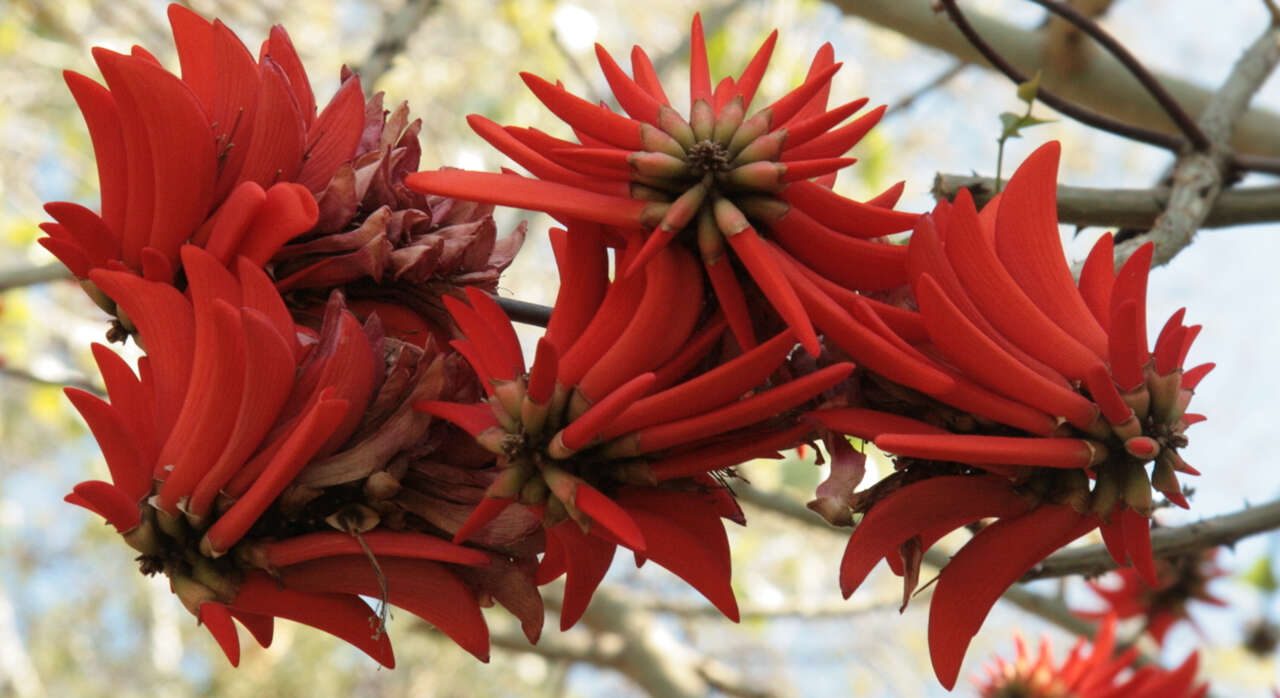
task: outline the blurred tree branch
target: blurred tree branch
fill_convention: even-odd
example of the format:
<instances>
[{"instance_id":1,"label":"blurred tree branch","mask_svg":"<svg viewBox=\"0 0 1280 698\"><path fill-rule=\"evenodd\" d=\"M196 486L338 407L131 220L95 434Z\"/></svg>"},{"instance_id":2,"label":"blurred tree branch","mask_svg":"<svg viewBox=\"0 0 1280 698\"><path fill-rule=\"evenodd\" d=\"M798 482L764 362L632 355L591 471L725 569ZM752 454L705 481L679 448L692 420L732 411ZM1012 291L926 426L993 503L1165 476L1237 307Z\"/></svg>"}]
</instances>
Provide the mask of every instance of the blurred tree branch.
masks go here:
<instances>
[{"instance_id":1,"label":"blurred tree branch","mask_svg":"<svg viewBox=\"0 0 1280 698\"><path fill-rule=\"evenodd\" d=\"M1065 72L1060 62L1050 62L1045 68L1042 84L1066 98L1117 119L1168 133L1176 133L1176 129L1158 103L1141 89L1126 68L1112 56L1096 51L1081 67ZM946 18L935 13L927 0L828 0L847 15L859 17L906 36L914 41L946 52L968 62L982 63L976 50ZM1040 66L1045 54L1047 38L1044 31L1028 30L976 12L967 12L969 20L981 34L1005 56L1017 65ZM1280 156L1280 113L1254 108L1243 113L1230 143L1234 149L1261 155ZM1192 113L1203 112L1213 95L1210 91L1177 77L1155 72L1155 76L1178 103Z\"/></svg>"},{"instance_id":2,"label":"blurred tree branch","mask_svg":"<svg viewBox=\"0 0 1280 698\"><path fill-rule=\"evenodd\" d=\"M1170 193L1167 188L1135 189L1098 188L1059 186L1057 192L1059 222L1081 226L1116 227L1150 229L1169 203ZM1200 228L1216 228L1247 224L1280 221L1280 186L1234 188L1223 191L1206 213ZM968 188L979 206L985 205L994 195L994 179L978 175L941 173L936 176L932 191L935 198L952 200L961 188Z\"/></svg>"},{"instance_id":3,"label":"blurred tree branch","mask_svg":"<svg viewBox=\"0 0 1280 698\"><path fill-rule=\"evenodd\" d=\"M376 34L377 38L369 54L351 69L358 74L367 93L372 93L378 80L392 67L396 57L403 53L408 42L418 30L423 21L440 5L439 0L405 0L397 11L384 11L380 26Z\"/></svg>"}]
</instances>

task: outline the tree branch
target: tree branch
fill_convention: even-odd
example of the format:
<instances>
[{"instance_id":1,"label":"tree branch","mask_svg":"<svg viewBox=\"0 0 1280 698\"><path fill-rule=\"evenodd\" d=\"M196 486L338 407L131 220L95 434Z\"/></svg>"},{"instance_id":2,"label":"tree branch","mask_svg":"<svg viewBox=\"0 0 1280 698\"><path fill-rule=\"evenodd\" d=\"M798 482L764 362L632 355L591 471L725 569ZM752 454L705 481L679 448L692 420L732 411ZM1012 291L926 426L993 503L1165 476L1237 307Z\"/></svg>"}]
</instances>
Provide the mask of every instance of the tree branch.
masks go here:
<instances>
[{"instance_id":1,"label":"tree branch","mask_svg":"<svg viewBox=\"0 0 1280 698\"><path fill-rule=\"evenodd\" d=\"M887 107L881 120L882 121L889 116L908 108L924 95L941 87L961 73L969 64L963 61L956 61L952 66L945 70L923 85L902 97Z\"/></svg>"},{"instance_id":2,"label":"tree branch","mask_svg":"<svg viewBox=\"0 0 1280 698\"><path fill-rule=\"evenodd\" d=\"M1122 64L1106 53L1097 53L1081 69L1065 71L1053 63L1046 65L1042 84L1067 99L1118 119L1150 129L1174 133L1176 129L1156 102L1142 90ZM918 43L944 51L968 62L980 62L981 57L952 24L932 11L928 0L828 0L847 15L858 17L904 35ZM966 13L971 24L1010 61L1019 65L1039 65L1045 54L1046 35L971 11ZM1280 113L1254 108L1243 114L1231 143L1234 149L1259 155L1280 156ZM1200 113L1211 99L1213 93L1185 80L1158 72L1153 73L1173 98L1191 113Z\"/></svg>"},{"instance_id":3,"label":"tree branch","mask_svg":"<svg viewBox=\"0 0 1280 698\"><path fill-rule=\"evenodd\" d=\"M1077 104L1045 87L1040 87L1036 94L1036 99L1070 118L1089 126L1130 139L1174 151L1180 150L1186 141L1177 136L1125 122ZM989 63L1015 83L1019 84L1029 81L1029 76L1015 67L985 40L979 31L974 28L960 9L956 0L939 0L956 27Z\"/></svg>"},{"instance_id":4,"label":"tree branch","mask_svg":"<svg viewBox=\"0 0 1280 698\"><path fill-rule=\"evenodd\" d=\"M1133 237L1116 246L1117 267L1141 245L1148 240L1155 243L1153 266L1165 264L1190 243L1223 188L1231 155L1229 141L1238 121L1253 97L1280 60L1280 28L1271 26L1247 49L1233 67L1229 76L1200 117L1200 125L1212 143L1209 151L1186 153L1179 157L1174 169L1168 205L1147 234Z\"/></svg>"},{"instance_id":5,"label":"tree branch","mask_svg":"<svg viewBox=\"0 0 1280 698\"><path fill-rule=\"evenodd\" d=\"M376 82L391 68L395 57L401 54L409 41L432 11L441 4L439 0L405 0L396 12L385 12L373 46L368 55L351 69L359 75L366 91L371 91Z\"/></svg>"},{"instance_id":6,"label":"tree branch","mask_svg":"<svg viewBox=\"0 0 1280 698\"><path fill-rule=\"evenodd\" d=\"M1153 556L1159 558L1183 555L1222 545L1231 545L1244 538L1280 528L1280 499L1267 504L1181 526L1152 529L1151 535ZM1077 575L1092 577L1117 568L1104 547L1100 544L1063 550L1048 557L1023 577L1023 581L1044 578Z\"/></svg>"},{"instance_id":7,"label":"tree branch","mask_svg":"<svg viewBox=\"0 0 1280 698\"><path fill-rule=\"evenodd\" d=\"M0 292L28 286L40 284L55 280L70 279L72 275L60 261L39 266L22 267L0 270Z\"/></svg>"},{"instance_id":8,"label":"tree branch","mask_svg":"<svg viewBox=\"0 0 1280 698\"><path fill-rule=\"evenodd\" d=\"M552 308L542 305L511 298L506 298L494 295L494 297L498 304L506 313L512 321L535 326L546 327L549 322Z\"/></svg>"},{"instance_id":9,"label":"tree branch","mask_svg":"<svg viewBox=\"0 0 1280 698\"><path fill-rule=\"evenodd\" d=\"M1169 189L1108 189L1065 186L1059 186L1057 192L1058 215L1060 222L1082 226L1135 228L1145 230L1152 228L1158 216L1167 207L1170 195ZM1256 223L1280 221L1280 185L1224 190L1207 213L1200 228L1215 228ZM968 188L980 208L994 196L994 179L975 175L940 173L935 178L932 192L935 198L952 200L961 188Z\"/></svg>"}]
</instances>

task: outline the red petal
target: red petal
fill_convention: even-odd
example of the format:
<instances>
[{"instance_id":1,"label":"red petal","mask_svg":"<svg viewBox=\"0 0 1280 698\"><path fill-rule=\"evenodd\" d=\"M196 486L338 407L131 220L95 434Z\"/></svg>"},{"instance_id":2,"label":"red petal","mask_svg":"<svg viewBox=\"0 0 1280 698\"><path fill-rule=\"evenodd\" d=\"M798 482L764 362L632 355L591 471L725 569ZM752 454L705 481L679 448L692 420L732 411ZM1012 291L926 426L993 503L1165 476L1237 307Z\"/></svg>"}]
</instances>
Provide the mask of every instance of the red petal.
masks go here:
<instances>
[{"instance_id":1,"label":"red petal","mask_svg":"<svg viewBox=\"0 0 1280 698\"><path fill-rule=\"evenodd\" d=\"M227 200L221 204L208 221L201 228L201 232L207 232L192 239L194 243L202 246L223 264L229 266L236 250L240 245L244 235L266 200L266 192L256 182L243 182L234 189Z\"/></svg>"},{"instance_id":2,"label":"red petal","mask_svg":"<svg viewBox=\"0 0 1280 698\"><path fill-rule=\"evenodd\" d=\"M465 430L473 436L477 436L490 428L497 426L496 418L487 404L464 404L440 401L424 401L414 403L414 408L445 420Z\"/></svg>"},{"instance_id":3,"label":"red petal","mask_svg":"<svg viewBox=\"0 0 1280 698\"><path fill-rule=\"evenodd\" d=\"M489 633L474 593L459 577L440 564L432 561L392 557L377 557L377 567L363 554L320 559L283 568L279 572L281 580L286 586L306 592L335 593L354 598L356 594L377 599L383 593L377 574L381 573L386 583L386 600L430 623L480 660L489 661ZM371 635L385 637L387 632L374 630ZM365 635L370 635L370 627L366 622Z\"/></svg>"},{"instance_id":4,"label":"red petal","mask_svg":"<svg viewBox=\"0 0 1280 698\"><path fill-rule=\"evenodd\" d=\"M868 98L861 98L847 103L828 112L820 112L815 115L802 120L798 118L787 126L787 136L784 146L784 155L788 149L808 142L817 137L822 135L860 109L868 102Z\"/></svg>"},{"instance_id":5,"label":"red petal","mask_svg":"<svg viewBox=\"0 0 1280 698\"><path fill-rule=\"evenodd\" d=\"M709 71L706 46L700 13L695 13L692 22L690 41L690 104L700 100L711 102L712 94L711 79Z\"/></svg>"},{"instance_id":6,"label":"red petal","mask_svg":"<svg viewBox=\"0 0 1280 698\"><path fill-rule=\"evenodd\" d=\"M655 379L654 391L666 389L685 377L696 364L704 358L720 340L726 328L727 323L722 312L717 311L694 335L675 356L654 371Z\"/></svg>"},{"instance_id":7,"label":"red petal","mask_svg":"<svg viewBox=\"0 0 1280 698\"><path fill-rule=\"evenodd\" d=\"M1067 264L1059 235L1056 201L1056 184L1060 145L1055 141L1050 141L1028 156L1006 185L995 225L995 251L1011 277L1044 314L1100 358L1107 355L1107 337L1079 293Z\"/></svg>"},{"instance_id":8,"label":"red petal","mask_svg":"<svg viewBox=\"0 0 1280 698\"><path fill-rule=\"evenodd\" d=\"M575 96L531 73L521 73L521 78L538 99L560 118L571 126L597 139L626 150L639 151L644 149L640 136L639 121L628 118Z\"/></svg>"},{"instance_id":9,"label":"red petal","mask_svg":"<svg viewBox=\"0 0 1280 698\"><path fill-rule=\"evenodd\" d=\"M730 565L728 541L718 514L705 496L699 493L668 491L646 488L628 488L619 493L619 501L636 522L648 543L646 556L687 582L701 593L732 621L738 622L738 609L730 583Z\"/></svg>"},{"instance_id":10,"label":"red petal","mask_svg":"<svg viewBox=\"0 0 1280 698\"><path fill-rule=\"evenodd\" d=\"M606 573L612 561L616 547L612 542L582 533L575 522L567 520L556 526L546 530L548 541L556 539L563 554L567 573L563 603L561 607L561 631L568 630L580 619L590 601L591 597Z\"/></svg>"},{"instance_id":11,"label":"red petal","mask_svg":"<svg viewBox=\"0 0 1280 698\"><path fill-rule=\"evenodd\" d=\"M1129 300L1112 306L1111 329L1109 336L1109 357L1111 364L1111 374L1123 390L1132 390L1144 384L1145 379L1143 369L1147 357L1145 329L1137 325L1144 314L1135 301Z\"/></svg>"},{"instance_id":12,"label":"red petal","mask_svg":"<svg viewBox=\"0 0 1280 698\"><path fill-rule=\"evenodd\" d=\"M281 68L288 79L288 84L297 101L304 124L310 125L315 118L316 112L316 102L306 72L284 27L280 25L276 25L271 28L268 40L264 42L260 63L263 58L269 57Z\"/></svg>"},{"instance_id":13,"label":"red petal","mask_svg":"<svg viewBox=\"0 0 1280 698\"><path fill-rule=\"evenodd\" d=\"M801 111L800 110L816 96L829 87L831 79L838 70L842 67L843 63L836 63L817 71L811 71L804 82L768 107L772 114L772 123L775 129L783 126Z\"/></svg>"},{"instance_id":14,"label":"red petal","mask_svg":"<svg viewBox=\"0 0 1280 698\"><path fill-rule=\"evenodd\" d=\"M306 187L292 182L279 182L266 190L266 199L255 215L249 228L243 235L236 254L247 258L256 265L262 267L288 241L312 228L318 219L318 207L315 199Z\"/></svg>"},{"instance_id":15,"label":"red petal","mask_svg":"<svg viewBox=\"0 0 1280 698\"><path fill-rule=\"evenodd\" d=\"M726 256L713 261L704 261L704 268L711 282L715 295L740 348L748 351L757 344L751 318L743 291L731 263Z\"/></svg>"},{"instance_id":16,"label":"red petal","mask_svg":"<svg viewBox=\"0 0 1280 698\"><path fill-rule=\"evenodd\" d=\"M554 216L631 228L638 226L641 215L650 202L600 194L557 183L531 179L512 174L497 174L456 170L442 170L412 174L406 177L405 185L414 191L546 212Z\"/></svg>"},{"instance_id":17,"label":"red petal","mask_svg":"<svg viewBox=\"0 0 1280 698\"><path fill-rule=\"evenodd\" d=\"M629 175L617 173L608 178L590 176L569 168L550 159L536 142L544 135L531 129L504 128L480 115L474 114L467 117L468 123L475 132L496 148L510 157L536 177L604 195L619 197L629 197ZM555 142L547 144L552 148L579 147L568 141L561 142L548 136L544 139Z\"/></svg>"},{"instance_id":18,"label":"red petal","mask_svg":"<svg viewBox=\"0 0 1280 698\"><path fill-rule=\"evenodd\" d=\"M529 376L527 394L532 401L538 404L546 404L551 397L555 386L556 371L559 361L558 353L552 343L543 336L538 342L534 360Z\"/></svg>"},{"instance_id":19,"label":"red petal","mask_svg":"<svg viewBox=\"0 0 1280 698\"><path fill-rule=\"evenodd\" d=\"M273 616L255 614L234 610L229 610L230 615L241 623L250 633L262 648L270 647L273 638L274 620Z\"/></svg>"},{"instance_id":20,"label":"red petal","mask_svg":"<svg viewBox=\"0 0 1280 698\"><path fill-rule=\"evenodd\" d=\"M653 65L647 54L638 46L634 46L631 53L632 72L635 82L654 98L664 105L669 105L669 101L661 85Z\"/></svg>"},{"instance_id":21,"label":"red petal","mask_svg":"<svg viewBox=\"0 0 1280 698\"><path fill-rule=\"evenodd\" d=\"M790 184L780 193L780 197L792 205L801 209L818 223L837 232L859 238L872 238L911 229L919 218L919 214L895 211L871 204L858 202L836 194L829 189L812 182L795 182Z\"/></svg>"},{"instance_id":22,"label":"red petal","mask_svg":"<svg viewBox=\"0 0 1280 698\"><path fill-rule=\"evenodd\" d=\"M975 464L985 463L1015 465L1030 465L1055 468L1082 468L1095 465L1100 447L1083 438L1015 437L945 434L883 434L875 440L876 446L882 450L901 456Z\"/></svg>"},{"instance_id":23,"label":"red petal","mask_svg":"<svg viewBox=\"0 0 1280 698\"><path fill-rule=\"evenodd\" d=\"M628 77L603 47L597 43L595 49L597 59L608 82L621 107L633 118L656 126L659 107L663 104L647 92L635 81Z\"/></svg>"},{"instance_id":24,"label":"red petal","mask_svg":"<svg viewBox=\"0 0 1280 698\"><path fill-rule=\"evenodd\" d=\"M200 605L197 616L197 621L208 629L222 650L233 667L237 667L240 659L240 648L237 633L227 607L220 603L214 602L207 602Z\"/></svg>"},{"instance_id":25,"label":"red petal","mask_svg":"<svg viewBox=\"0 0 1280 698\"><path fill-rule=\"evenodd\" d=\"M354 75L345 81L330 102L310 126L306 135L306 156L296 180L311 191L317 194L323 190L339 166L354 156L362 134L365 120L365 105L359 77ZM314 102L310 112L303 110L304 116L314 113Z\"/></svg>"},{"instance_id":26,"label":"red petal","mask_svg":"<svg viewBox=\"0 0 1280 698\"><path fill-rule=\"evenodd\" d=\"M736 81L736 93L744 98L744 107L749 108L761 80L766 70L777 40L778 33L775 28L762 44L740 76Z\"/></svg>"},{"instance_id":27,"label":"red petal","mask_svg":"<svg viewBox=\"0 0 1280 698\"><path fill-rule=\"evenodd\" d=\"M630 380L613 390L589 408L557 435L557 439L569 450L576 451L586 446L601 435L601 431L607 427L626 409L652 390L655 380L654 373L644 373Z\"/></svg>"},{"instance_id":28,"label":"red petal","mask_svg":"<svg viewBox=\"0 0 1280 698\"><path fill-rule=\"evenodd\" d=\"M155 430L154 398L121 357L103 344L93 343L91 349L113 405L130 407L126 410L116 411L132 435L132 447L139 462L144 464L149 489L150 467L155 461L159 448Z\"/></svg>"},{"instance_id":29,"label":"red petal","mask_svg":"<svg viewBox=\"0 0 1280 698\"><path fill-rule=\"evenodd\" d=\"M92 480L80 483L75 486L72 493L65 498L67 502L81 506L97 513L109 522L120 533L125 533L137 526L141 519L138 501L115 485L101 481Z\"/></svg>"},{"instance_id":30,"label":"red petal","mask_svg":"<svg viewBox=\"0 0 1280 698\"><path fill-rule=\"evenodd\" d=\"M896 554L899 546L926 529L936 528L950 531L987 517L1013 517L1028 511L1032 507L1027 499L1014 491L1006 479L994 476L939 476L907 485L893 492L875 504L855 528L846 548L840 567L840 588L846 599L858 588L879 561Z\"/></svg>"},{"instance_id":31,"label":"red petal","mask_svg":"<svg viewBox=\"0 0 1280 698\"><path fill-rule=\"evenodd\" d=\"M808 425L799 425L782 431L758 433L744 439L736 439L730 444L718 443L648 463L656 481L661 482L674 479L690 477L740 464L752 459L770 457L781 449L790 448L812 431Z\"/></svg>"},{"instance_id":32,"label":"red petal","mask_svg":"<svg viewBox=\"0 0 1280 698\"><path fill-rule=\"evenodd\" d=\"M361 535L363 542L376 556L433 560L470 566L486 566L491 563L488 554L482 551L453 544L441 538L420 533L376 529ZM263 544L267 564L273 567L283 567L321 558L343 555L365 555L365 547L353 536L339 531L328 531L301 535Z\"/></svg>"},{"instance_id":33,"label":"red petal","mask_svg":"<svg viewBox=\"0 0 1280 698\"><path fill-rule=\"evenodd\" d=\"M129 428L124 415L132 414L133 404L118 400L119 405L109 405L90 393L76 388L67 387L64 392L88 424L104 455L113 483L135 503L151 492L151 463L142 460L145 450L137 445L136 436ZM148 406L138 405L144 411Z\"/></svg>"},{"instance_id":34,"label":"red petal","mask_svg":"<svg viewBox=\"0 0 1280 698\"><path fill-rule=\"evenodd\" d=\"M549 234L560 277L560 287L545 336L548 341L558 349L572 347L591 322L602 302L609 287L608 258L599 225L571 224L568 231L552 227Z\"/></svg>"},{"instance_id":35,"label":"red petal","mask_svg":"<svg viewBox=\"0 0 1280 698\"><path fill-rule=\"evenodd\" d=\"M846 125L818 136L808 141L791 144L783 150L783 161L789 164L791 161L838 157L842 156L854 146L878 123L885 113L886 107L882 105Z\"/></svg>"},{"instance_id":36,"label":"red petal","mask_svg":"<svg viewBox=\"0 0 1280 698\"><path fill-rule=\"evenodd\" d=\"M482 362L485 373L492 378L506 381L513 380L518 372L517 364L493 326L470 306L451 296L443 296L443 303L475 351L478 359ZM510 322L504 317L504 324L510 329Z\"/></svg>"},{"instance_id":37,"label":"red petal","mask_svg":"<svg viewBox=\"0 0 1280 698\"><path fill-rule=\"evenodd\" d=\"M452 539L453 544L459 544L466 541L476 532L492 521L515 501L513 497L491 497L487 496L481 499L472 513L457 530Z\"/></svg>"},{"instance_id":38,"label":"red petal","mask_svg":"<svg viewBox=\"0 0 1280 698\"><path fill-rule=\"evenodd\" d=\"M283 69L268 57L262 63L260 69L261 79L250 139L237 182L254 181L266 188L278 182L291 182L296 178L301 168L306 139L302 116Z\"/></svg>"},{"instance_id":39,"label":"red petal","mask_svg":"<svg viewBox=\"0 0 1280 698\"><path fill-rule=\"evenodd\" d=\"M632 517L616 502L585 483L578 483L575 489L573 504L622 544L638 553L646 553L646 540Z\"/></svg>"},{"instance_id":40,"label":"red petal","mask_svg":"<svg viewBox=\"0 0 1280 698\"><path fill-rule=\"evenodd\" d=\"M1096 519L1083 517L1069 507L1049 505L1042 506L1020 517L1001 520L979 531L942 570L931 602L929 628L929 644L935 672L943 686L949 690L953 687L966 649L1000 595L1037 562L1058 548L1086 533L1098 523Z\"/></svg>"},{"instance_id":41,"label":"red petal","mask_svg":"<svg viewBox=\"0 0 1280 698\"><path fill-rule=\"evenodd\" d=\"M811 321L792 284L779 267L779 263L754 229L749 226L744 230L726 237L738 257L774 308L796 335L799 342L811 356L818 356L821 349Z\"/></svg>"},{"instance_id":42,"label":"red petal","mask_svg":"<svg viewBox=\"0 0 1280 698\"><path fill-rule=\"evenodd\" d=\"M1147 518L1129 508L1123 508L1116 513L1123 532L1124 544L1131 562L1145 584L1150 588L1158 588L1159 582L1152 554L1150 535L1150 523Z\"/></svg>"},{"instance_id":43,"label":"red petal","mask_svg":"<svg viewBox=\"0 0 1280 698\"><path fill-rule=\"evenodd\" d=\"M1129 258L1117 273L1111 296L1111 306L1114 319L1115 308L1127 301L1133 301L1137 310L1135 325L1140 332L1138 345L1142 352L1142 364L1146 363L1148 355L1146 304L1147 279L1150 270L1154 244L1149 242L1139 247Z\"/></svg>"},{"instance_id":44,"label":"red petal","mask_svg":"<svg viewBox=\"0 0 1280 698\"><path fill-rule=\"evenodd\" d=\"M1113 235L1109 231L1099 238L1092 248L1082 267L1078 285L1080 295L1097 321L1104 331L1111 331L1111 296L1115 278Z\"/></svg>"},{"instance_id":45,"label":"red petal","mask_svg":"<svg viewBox=\"0 0 1280 698\"><path fill-rule=\"evenodd\" d=\"M247 573L235 600L230 606L232 611L240 611L252 614L281 617L311 626L332 634L359 648L387 668L394 668L394 658L387 633L379 633L375 636L371 631L371 623L375 618L371 609L354 594L310 593L280 587L278 582L261 572L252 571Z\"/></svg>"},{"instance_id":46,"label":"red petal","mask_svg":"<svg viewBox=\"0 0 1280 698\"><path fill-rule=\"evenodd\" d=\"M752 350L696 377L664 391L641 399L628 406L622 414L611 421L601 433L601 438L605 440L655 424L677 420L709 411L733 401L748 391L761 385L781 363L795 346L794 336L788 330Z\"/></svg>"}]
</instances>

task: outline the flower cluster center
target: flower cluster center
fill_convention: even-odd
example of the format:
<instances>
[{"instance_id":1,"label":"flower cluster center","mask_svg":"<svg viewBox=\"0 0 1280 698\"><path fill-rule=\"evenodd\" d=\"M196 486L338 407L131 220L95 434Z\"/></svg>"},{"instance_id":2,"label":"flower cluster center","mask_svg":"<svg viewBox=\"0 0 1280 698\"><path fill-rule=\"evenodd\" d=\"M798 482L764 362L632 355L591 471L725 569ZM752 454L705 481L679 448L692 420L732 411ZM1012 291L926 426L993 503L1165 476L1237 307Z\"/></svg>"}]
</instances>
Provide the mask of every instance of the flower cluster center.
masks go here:
<instances>
[{"instance_id":1,"label":"flower cluster center","mask_svg":"<svg viewBox=\"0 0 1280 698\"><path fill-rule=\"evenodd\" d=\"M726 172L730 169L731 159L728 150L722 145L709 139L705 139L696 143L687 150L686 154L687 162L693 175L700 177L711 174Z\"/></svg>"}]
</instances>

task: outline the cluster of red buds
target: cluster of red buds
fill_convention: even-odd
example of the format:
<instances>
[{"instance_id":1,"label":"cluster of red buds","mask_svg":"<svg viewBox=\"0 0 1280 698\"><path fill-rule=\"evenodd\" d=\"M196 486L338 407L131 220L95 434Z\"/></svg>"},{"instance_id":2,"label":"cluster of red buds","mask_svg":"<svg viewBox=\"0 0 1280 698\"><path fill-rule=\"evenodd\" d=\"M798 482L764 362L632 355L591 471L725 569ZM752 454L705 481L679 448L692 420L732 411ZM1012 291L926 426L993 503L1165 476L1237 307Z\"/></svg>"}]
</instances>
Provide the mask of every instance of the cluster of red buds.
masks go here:
<instances>
[{"instance_id":1,"label":"cluster of red buds","mask_svg":"<svg viewBox=\"0 0 1280 698\"><path fill-rule=\"evenodd\" d=\"M419 171L419 123L364 96L353 73L321 111L285 31L276 27L256 58L227 28L175 5L169 10L183 75L169 74L142 48L129 55L94 50L107 86L67 73L93 140L103 194L100 214L70 203L51 203L44 242L113 318L110 339L135 341L146 353L134 369L106 346L94 346L110 401L68 390L103 449L113 481L81 483L67 499L104 516L138 552L143 573L162 574L235 663L239 655L233 618L265 645L276 616L324 628L391 666L391 648L364 596L402 607L433 624L477 657L488 658L488 632L479 607L502 603L536 642L544 615L537 585L565 576L562 629L579 620L620 546L675 573L736 621L726 520L746 524L730 487L736 465L822 439L841 463L858 462L848 435L893 455L895 472L860 490L862 471L824 483L819 510L837 524L859 519L839 572L847 596L882 558L915 589L923 552L950 531L988 521L941 572L930 613L930 646L939 680L953 686L966 648L1000 594L1046 555L1098 528L1116 561L1156 584L1148 530L1154 490L1187 507L1175 473L1196 474L1178 455L1187 426L1203 419L1185 407L1211 365L1181 368L1199 327L1183 327L1181 310L1148 345L1145 296L1150 247L1113 272L1111 237L1096 245L1077 284L1066 265L1056 220L1057 143L1043 146L1021 166L1002 195L978 212L967 192L923 215L893 210L903 185L861 203L831 190L848 152L882 116L882 107L850 121L866 99L827 108L836 64L829 44L817 52L804 83L764 108L751 109L777 37L771 34L741 75L712 82L700 20L692 25L689 115L674 110L644 50L632 50L630 76L599 46L596 55L623 113L586 101L537 76L523 76L533 93L576 132L576 142L471 116L472 128L532 174ZM523 227L499 240L490 213L496 204L547 212L561 223L550 232L562 286L531 363L494 291L523 238ZM883 236L912 230L907 245Z\"/></svg>"}]
</instances>

